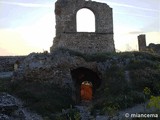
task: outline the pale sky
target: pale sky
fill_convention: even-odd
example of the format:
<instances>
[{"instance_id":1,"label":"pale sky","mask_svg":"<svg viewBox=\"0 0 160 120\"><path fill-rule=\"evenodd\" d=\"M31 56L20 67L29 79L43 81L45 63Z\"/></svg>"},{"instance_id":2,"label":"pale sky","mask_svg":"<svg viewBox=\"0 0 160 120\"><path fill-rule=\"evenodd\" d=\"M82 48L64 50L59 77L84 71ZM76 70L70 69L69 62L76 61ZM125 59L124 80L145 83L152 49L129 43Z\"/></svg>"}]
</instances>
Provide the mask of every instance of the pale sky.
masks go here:
<instances>
[{"instance_id":1,"label":"pale sky","mask_svg":"<svg viewBox=\"0 0 160 120\"><path fill-rule=\"evenodd\" d=\"M55 36L55 23L54 6L55 0L0 0L0 56L7 55L26 55L32 52L42 52L49 49L52 45L53 39ZM160 0L94 0L94 1L107 3L111 7L113 8L114 30L114 40L116 49L121 51L136 50L138 49L137 38L138 34L146 34L147 44L152 43L160 44ZM87 23L87 31L94 31L94 17L93 13L89 10L84 12L82 10L78 12L77 21L79 24L77 30L80 31L85 29ZM83 23L79 23L80 20ZM93 17L92 21L90 19Z\"/></svg>"}]
</instances>

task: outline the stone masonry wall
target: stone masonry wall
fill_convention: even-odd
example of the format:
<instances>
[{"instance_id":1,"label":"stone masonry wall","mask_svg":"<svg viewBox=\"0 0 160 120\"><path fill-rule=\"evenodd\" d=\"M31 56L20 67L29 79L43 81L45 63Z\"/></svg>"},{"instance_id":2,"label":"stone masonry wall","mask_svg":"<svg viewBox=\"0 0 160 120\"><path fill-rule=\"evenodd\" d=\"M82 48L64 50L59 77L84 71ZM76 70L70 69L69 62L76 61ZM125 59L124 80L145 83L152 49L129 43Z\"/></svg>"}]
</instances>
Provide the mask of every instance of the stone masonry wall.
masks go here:
<instances>
[{"instance_id":1,"label":"stone masonry wall","mask_svg":"<svg viewBox=\"0 0 160 120\"><path fill-rule=\"evenodd\" d=\"M150 43L147 47L146 42L146 35L144 34L142 34L138 36L138 41L139 51L146 51L155 53L160 54L160 44L158 44Z\"/></svg>"},{"instance_id":2,"label":"stone masonry wall","mask_svg":"<svg viewBox=\"0 0 160 120\"><path fill-rule=\"evenodd\" d=\"M75 56L71 56L69 53L60 51L55 51L54 54L31 54L24 60L22 64L22 68L14 72L14 80L23 79L23 80L32 81L49 81L62 86L70 85L73 86L71 74L71 70L74 69L81 67L84 67L92 70L95 72L97 72L97 63L95 62L86 62L83 58Z\"/></svg>"},{"instance_id":3,"label":"stone masonry wall","mask_svg":"<svg viewBox=\"0 0 160 120\"><path fill-rule=\"evenodd\" d=\"M0 56L0 72L7 72L15 70L14 69L14 64L17 60L21 63L24 59L26 56Z\"/></svg>"},{"instance_id":4,"label":"stone masonry wall","mask_svg":"<svg viewBox=\"0 0 160 120\"><path fill-rule=\"evenodd\" d=\"M138 39L139 51L145 51L146 47L146 38L144 34L140 35L139 34Z\"/></svg>"},{"instance_id":5,"label":"stone masonry wall","mask_svg":"<svg viewBox=\"0 0 160 120\"><path fill-rule=\"evenodd\" d=\"M151 43L145 48L150 50L151 50L151 51L160 55L160 44L157 44Z\"/></svg>"},{"instance_id":6,"label":"stone masonry wall","mask_svg":"<svg viewBox=\"0 0 160 120\"><path fill-rule=\"evenodd\" d=\"M91 54L99 52L115 52L115 49L113 37L113 23L112 8L111 8L106 4L92 1L78 0L58 0L55 4L56 25L56 36L53 42L53 46L50 49L50 50L52 54L56 47L57 48L61 48L61 47L69 49L80 52L85 53ZM76 19L77 12L82 8L86 8L90 10L94 13L95 17L95 28L96 28L94 33L90 33L86 32L87 33L81 33L77 32Z\"/></svg>"},{"instance_id":7,"label":"stone masonry wall","mask_svg":"<svg viewBox=\"0 0 160 120\"><path fill-rule=\"evenodd\" d=\"M61 33L72 32L77 32L76 27L76 15L79 10L83 8L85 8L89 9L93 12L95 16L95 20L96 24L95 23L96 29L96 33L113 33L113 23L112 12L112 8L110 8L107 4L103 3L96 2L94 1L76 0L57 0L56 4L55 2L55 6L56 24L56 34L57 36L61 34Z\"/></svg>"},{"instance_id":8,"label":"stone masonry wall","mask_svg":"<svg viewBox=\"0 0 160 120\"><path fill-rule=\"evenodd\" d=\"M55 38L55 42L54 49L59 48L64 48L83 53L88 53L92 54L93 53L104 52L108 51L106 52L113 52L114 50L113 36L109 34L103 34L87 33L72 33L68 34L61 34L60 39L59 37L60 41L56 43L56 39L58 39L59 38Z\"/></svg>"}]
</instances>

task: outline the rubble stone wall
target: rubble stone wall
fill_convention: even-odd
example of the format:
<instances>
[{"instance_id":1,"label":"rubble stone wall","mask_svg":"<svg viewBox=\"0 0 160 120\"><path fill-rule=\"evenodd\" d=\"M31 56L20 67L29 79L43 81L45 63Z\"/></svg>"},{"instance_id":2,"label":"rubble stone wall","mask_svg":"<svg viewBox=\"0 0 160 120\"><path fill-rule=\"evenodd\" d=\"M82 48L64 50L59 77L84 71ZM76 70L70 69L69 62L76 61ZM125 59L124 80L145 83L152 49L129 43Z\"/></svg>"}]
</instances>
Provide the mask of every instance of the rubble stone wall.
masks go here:
<instances>
[{"instance_id":1,"label":"rubble stone wall","mask_svg":"<svg viewBox=\"0 0 160 120\"><path fill-rule=\"evenodd\" d=\"M65 34L67 33L61 34L61 35L59 39L60 39L59 43L58 41L54 48L55 49L60 48L64 48L79 52L84 53L88 53L93 54L91 53L107 52L105 51L109 52L113 52L114 50L113 36L109 34L101 34L91 33L87 33L81 32L83 33L71 33ZM55 40L56 41L57 37Z\"/></svg>"},{"instance_id":2,"label":"rubble stone wall","mask_svg":"<svg viewBox=\"0 0 160 120\"><path fill-rule=\"evenodd\" d=\"M160 54L160 44L158 44L150 43L147 47L146 42L146 35L144 34L142 34L138 36L138 39L139 51L147 51L155 53Z\"/></svg>"},{"instance_id":3,"label":"rubble stone wall","mask_svg":"<svg viewBox=\"0 0 160 120\"><path fill-rule=\"evenodd\" d=\"M159 54L160 56L160 44L158 44L150 43L146 48L150 49L151 50L155 53Z\"/></svg>"},{"instance_id":4,"label":"rubble stone wall","mask_svg":"<svg viewBox=\"0 0 160 120\"><path fill-rule=\"evenodd\" d=\"M146 38L144 34L140 35L139 34L138 39L139 51L145 51L146 47Z\"/></svg>"},{"instance_id":5,"label":"rubble stone wall","mask_svg":"<svg viewBox=\"0 0 160 120\"><path fill-rule=\"evenodd\" d=\"M29 81L48 81L53 82L62 86L71 85L72 87L73 83L71 82L73 82L71 74L71 70L81 67L84 67L93 70L94 72L98 72L97 67L97 62L88 62L83 59L83 58L75 56L71 56L69 53L65 52L66 53L60 52L59 52L52 54L31 54L24 60L20 69L16 71L15 70L14 78L15 80L22 79Z\"/></svg>"},{"instance_id":6,"label":"rubble stone wall","mask_svg":"<svg viewBox=\"0 0 160 120\"><path fill-rule=\"evenodd\" d=\"M106 4L92 1L80 0L58 0L55 4L56 25L56 36L54 40L53 41L53 45L50 49L51 53L57 48L61 47L66 48L77 51L78 52L86 53L90 54L100 52L114 52L115 50L114 42L113 37L113 19L112 8L111 8ZM86 8L92 11L95 16L95 31L94 33L90 33L86 32L86 33L77 32L76 17L78 11L83 8Z\"/></svg>"},{"instance_id":7,"label":"rubble stone wall","mask_svg":"<svg viewBox=\"0 0 160 120\"><path fill-rule=\"evenodd\" d=\"M14 64L17 60L21 63L24 59L26 56L0 56L0 72L7 72L15 70L14 69Z\"/></svg>"}]
</instances>

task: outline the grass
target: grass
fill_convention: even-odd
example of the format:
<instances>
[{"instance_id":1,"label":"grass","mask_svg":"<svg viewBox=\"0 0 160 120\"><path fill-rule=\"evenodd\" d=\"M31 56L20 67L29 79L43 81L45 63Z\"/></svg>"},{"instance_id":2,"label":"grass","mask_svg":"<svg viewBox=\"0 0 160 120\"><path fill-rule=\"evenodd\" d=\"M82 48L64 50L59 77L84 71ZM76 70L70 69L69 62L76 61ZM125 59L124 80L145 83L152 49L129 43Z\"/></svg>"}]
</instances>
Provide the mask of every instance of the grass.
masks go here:
<instances>
[{"instance_id":1,"label":"grass","mask_svg":"<svg viewBox=\"0 0 160 120\"><path fill-rule=\"evenodd\" d=\"M65 109L70 107L70 105L74 104L71 97L72 96L71 93L72 93L70 89L68 88L63 88L57 85L51 83L43 82L32 82L22 81L10 82L10 80L5 80L1 79L0 82L0 92L6 92L19 98L23 100L24 102L24 107L30 108L31 110L36 112L43 116L43 117L47 117L46 116L51 119L53 117L51 116L53 113L57 113L62 111L62 109Z\"/></svg>"},{"instance_id":2,"label":"grass","mask_svg":"<svg viewBox=\"0 0 160 120\"><path fill-rule=\"evenodd\" d=\"M83 58L88 62L96 61L99 62L105 62L106 60L113 59L117 59L119 61L123 61L127 59L135 59L140 60L138 59L143 60L141 59L146 60L144 59L150 60L156 62L156 61L160 61L160 55L148 52L140 52L136 51L126 52L118 52L120 53L113 52L107 53L109 52L104 53L106 52L101 53L89 54L84 54L86 53L82 54L82 53L71 50L64 48L57 48L59 49L55 50L55 54L60 52L64 53L68 53L72 56L78 56Z\"/></svg>"},{"instance_id":3,"label":"grass","mask_svg":"<svg viewBox=\"0 0 160 120\"><path fill-rule=\"evenodd\" d=\"M113 53L105 53L89 55L83 54L76 52L68 50L69 54L72 56L78 56L84 58L88 62L97 61L95 62L99 63L107 61L110 61L110 65L106 69L102 75L103 83L102 87L96 92L94 106L93 104L93 109L99 109L101 114L105 114L106 112L112 115L117 111L133 106L137 104L145 102L145 95L142 91L147 87L152 91L152 95L160 95L160 56L144 52L135 52ZM75 103L72 100L72 90L68 88L63 88L52 83L48 82L44 82L36 81L32 82L26 81L16 81L11 83L9 78L5 80L0 80L0 92L7 92L16 96L20 98L25 102L24 106L29 108L44 116L47 119L53 119L53 113L61 112L62 109L68 108ZM128 82L126 79L125 72L128 71L130 79ZM65 119L65 116L59 115L56 119ZM61 49L61 52L66 52L66 50Z\"/></svg>"},{"instance_id":4,"label":"grass","mask_svg":"<svg viewBox=\"0 0 160 120\"><path fill-rule=\"evenodd\" d=\"M9 90L9 86L11 79L12 78L0 78L0 92L8 92Z\"/></svg>"},{"instance_id":5,"label":"grass","mask_svg":"<svg viewBox=\"0 0 160 120\"><path fill-rule=\"evenodd\" d=\"M147 87L152 90L152 95L160 95L160 56L148 53L142 52L126 52L124 53L118 53L113 55L112 60L112 64L107 68L106 69L105 73L102 75L103 77L104 82L101 88L97 93L97 98L99 102L95 102L94 109L99 109L103 115L107 112L107 113L112 115L114 113L119 110L125 109L129 107L131 107L137 104L142 103L146 101L145 95L142 91ZM129 72L129 80L126 80L125 75L126 70L127 71Z\"/></svg>"}]
</instances>

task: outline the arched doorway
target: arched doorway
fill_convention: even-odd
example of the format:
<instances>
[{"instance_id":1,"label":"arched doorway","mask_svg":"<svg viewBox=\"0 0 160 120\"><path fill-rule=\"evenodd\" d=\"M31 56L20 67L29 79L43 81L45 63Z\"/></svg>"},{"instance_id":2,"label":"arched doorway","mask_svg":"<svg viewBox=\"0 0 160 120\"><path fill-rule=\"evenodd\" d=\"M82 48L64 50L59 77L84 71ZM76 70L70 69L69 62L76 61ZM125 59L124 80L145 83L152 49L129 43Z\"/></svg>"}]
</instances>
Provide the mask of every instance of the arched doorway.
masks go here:
<instances>
[{"instance_id":1,"label":"arched doorway","mask_svg":"<svg viewBox=\"0 0 160 120\"><path fill-rule=\"evenodd\" d=\"M75 92L76 102L78 102L78 103L82 101L83 100L90 100L90 101L94 99L95 92L97 88L99 88L101 84L101 80L96 72L95 72L90 69L82 67L79 68L71 70L71 72L72 78L74 82Z\"/></svg>"}]
</instances>

